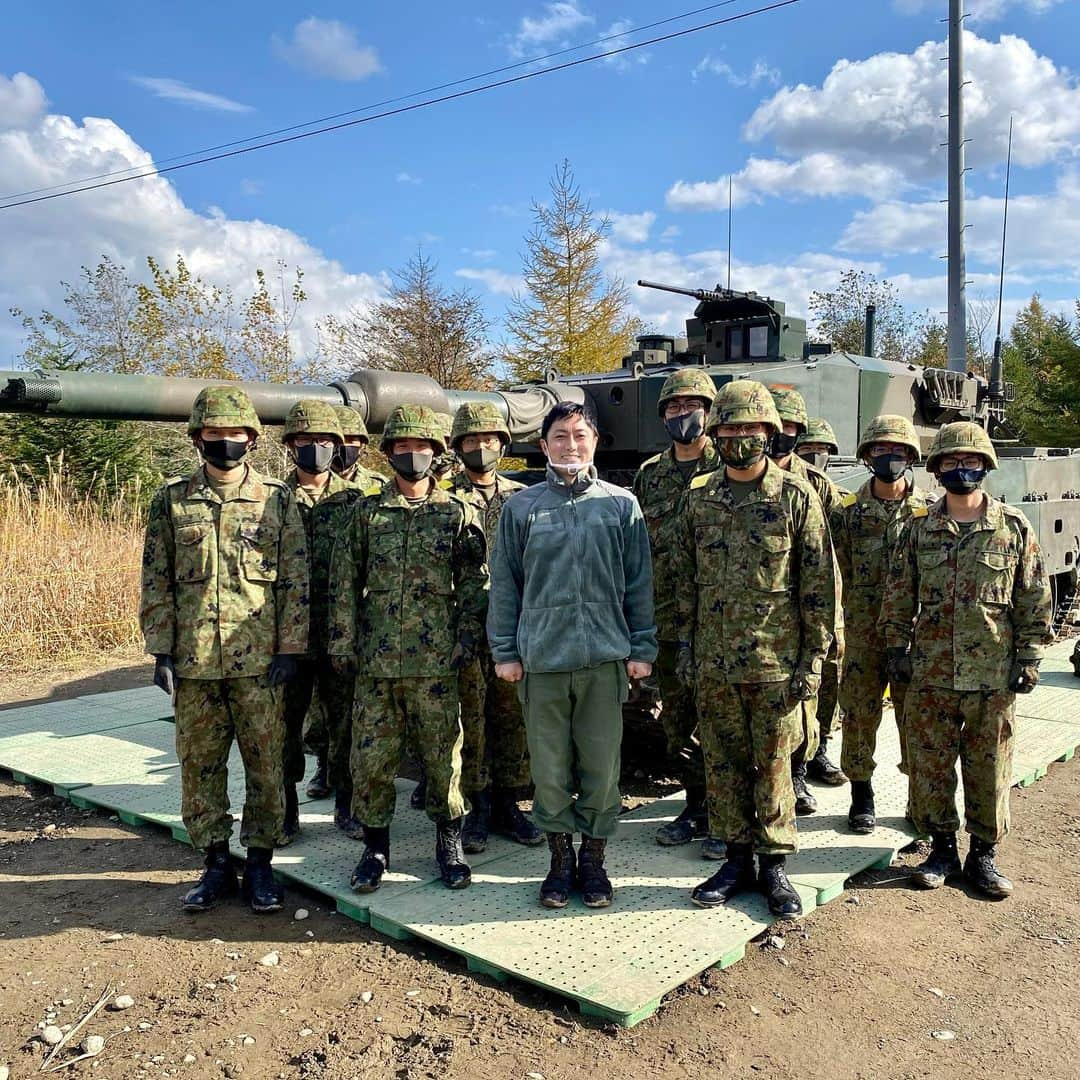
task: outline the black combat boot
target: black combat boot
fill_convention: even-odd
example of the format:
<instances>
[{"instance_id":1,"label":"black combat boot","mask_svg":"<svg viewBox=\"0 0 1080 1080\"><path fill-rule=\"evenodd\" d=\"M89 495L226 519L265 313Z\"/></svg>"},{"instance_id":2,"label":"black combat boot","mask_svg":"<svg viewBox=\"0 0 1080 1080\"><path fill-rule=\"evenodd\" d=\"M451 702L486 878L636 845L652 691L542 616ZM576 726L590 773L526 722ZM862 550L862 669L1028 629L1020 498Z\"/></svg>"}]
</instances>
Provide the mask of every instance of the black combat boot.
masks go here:
<instances>
[{"instance_id":1,"label":"black combat boot","mask_svg":"<svg viewBox=\"0 0 1080 1080\"><path fill-rule=\"evenodd\" d=\"M602 908L611 905L614 891L604 866L606 839L583 836L578 860L577 879L583 903L588 908Z\"/></svg>"},{"instance_id":2,"label":"black combat boot","mask_svg":"<svg viewBox=\"0 0 1080 1080\"><path fill-rule=\"evenodd\" d=\"M828 737L821 736L819 747L814 757L807 764L807 777L830 786L842 786L848 779L844 773L827 755Z\"/></svg>"},{"instance_id":3,"label":"black combat boot","mask_svg":"<svg viewBox=\"0 0 1080 1080\"><path fill-rule=\"evenodd\" d=\"M576 859L572 834L548 833L547 838L551 858L549 871L540 888L540 904L545 907L558 909L566 906L576 877Z\"/></svg>"},{"instance_id":4,"label":"black combat boot","mask_svg":"<svg viewBox=\"0 0 1080 1080\"><path fill-rule=\"evenodd\" d=\"M727 846L722 840L712 837L707 836L702 840L701 858L712 861L724 861L727 857Z\"/></svg>"},{"instance_id":5,"label":"black combat boot","mask_svg":"<svg viewBox=\"0 0 1080 1080\"><path fill-rule=\"evenodd\" d=\"M786 874L784 855L763 854L758 856L759 868L758 882L761 891L766 899L770 913L776 918L783 920L795 919L802 915L802 904L799 895L792 886Z\"/></svg>"},{"instance_id":6,"label":"black combat boot","mask_svg":"<svg viewBox=\"0 0 1080 1080\"><path fill-rule=\"evenodd\" d=\"M471 808L465 818L462 833L462 842L464 853L475 854L484 852L487 846L491 822L491 794L488 789L470 795L469 800Z\"/></svg>"},{"instance_id":7,"label":"black combat boot","mask_svg":"<svg viewBox=\"0 0 1080 1080\"><path fill-rule=\"evenodd\" d=\"M243 897L249 904L253 912L260 913L276 912L284 907L284 895L282 887L274 879L271 867L272 849L267 848L249 847L242 882Z\"/></svg>"},{"instance_id":8,"label":"black combat boot","mask_svg":"<svg viewBox=\"0 0 1080 1080\"><path fill-rule=\"evenodd\" d=\"M355 892L365 894L374 892L380 887L383 874L390 866L389 827L375 827L361 826L365 846L361 859L351 875L350 886Z\"/></svg>"},{"instance_id":9,"label":"black combat boot","mask_svg":"<svg viewBox=\"0 0 1080 1080\"><path fill-rule=\"evenodd\" d=\"M421 772L420 777L410 796L410 807L415 810L424 810L426 807L427 785L426 776Z\"/></svg>"},{"instance_id":10,"label":"black combat boot","mask_svg":"<svg viewBox=\"0 0 1080 1080\"><path fill-rule=\"evenodd\" d=\"M870 781L851 781L851 804L848 816L849 829L854 833L862 835L872 834L876 826L874 793Z\"/></svg>"},{"instance_id":11,"label":"black combat boot","mask_svg":"<svg viewBox=\"0 0 1080 1080\"><path fill-rule=\"evenodd\" d=\"M941 887L949 876L961 872L961 865L957 850L956 833L932 833L932 848L930 854L924 862L914 869L912 876L913 881L926 888L933 889Z\"/></svg>"},{"instance_id":12,"label":"black combat boot","mask_svg":"<svg viewBox=\"0 0 1080 1080\"><path fill-rule=\"evenodd\" d=\"M801 816L812 814L817 811L817 800L809 791L806 786L807 766L805 760L797 761L793 759L791 768L792 776L792 783L795 795L795 814Z\"/></svg>"},{"instance_id":13,"label":"black combat boot","mask_svg":"<svg viewBox=\"0 0 1080 1080\"><path fill-rule=\"evenodd\" d=\"M493 830L517 843L532 847L544 843L544 833L520 809L513 790L505 788L495 788L492 797L492 814L491 821Z\"/></svg>"},{"instance_id":14,"label":"black combat boot","mask_svg":"<svg viewBox=\"0 0 1080 1080\"><path fill-rule=\"evenodd\" d=\"M230 856L227 841L210 844L205 854L204 863L205 869L198 884L186 893L182 900L184 910L192 912L209 910L220 899L231 897L237 894L239 887L236 871Z\"/></svg>"},{"instance_id":15,"label":"black combat boot","mask_svg":"<svg viewBox=\"0 0 1080 1080\"><path fill-rule=\"evenodd\" d=\"M462 844L462 818L451 820L441 819L437 822L436 857L440 870L440 879L447 888L456 890L468 887L471 883L471 869L465 860Z\"/></svg>"},{"instance_id":16,"label":"black combat boot","mask_svg":"<svg viewBox=\"0 0 1080 1080\"><path fill-rule=\"evenodd\" d=\"M300 831L298 795L295 784L285 784L284 788L285 804L285 812L279 846L286 846L292 843Z\"/></svg>"},{"instance_id":17,"label":"black combat boot","mask_svg":"<svg viewBox=\"0 0 1080 1080\"><path fill-rule=\"evenodd\" d=\"M694 887L691 893L691 900L700 907L715 907L723 904L738 893L756 889L756 881L753 852L750 844L727 842L726 847L726 859L717 872L708 879Z\"/></svg>"},{"instance_id":18,"label":"black combat boot","mask_svg":"<svg viewBox=\"0 0 1080 1080\"><path fill-rule=\"evenodd\" d=\"M307 786L306 791L307 796L312 799L322 799L328 797L331 791L328 779L328 772L327 751L323 750L319 752L317 759L317 767Z\"/></svg>"},{"instance_id":19,"label":"black combat boot","mask_svg":"<svg viewBox=\"0 0 1080 1080\"><path fill-rule=\"evenodd\" d=\"M340 789L335 792L335 799L334 822L335 826L351 839L358 840L363 839L364 835L363 824L352 814L351 807L352 790Z\"/></svg>"},{"instance_id":20,"label":"black combat boot","mask_svg":"<svg viewBox=\"0 0 1080 1080\"><path fill-rule=\"evenodd\" d=\"M1013 882L998 870L994 862L996 846L972 836L969 849L963 865L963 876L976 889L990 898L1002 898L1010 896L1013 891Z\"/></svg>"},{"instance_id":21,"label":"black combat boot","mask_svg":"<svg viewBox=\"0 0 1080 1080\"><path fill-rule=\"evenodd\" d=\"M673 820L659 827L655 835L656 843L662 846L680 846L691 842L695 837L703 835L707 830L707 820L704 791L687 788L686 795L686 804L682 812Z\"/></svg>"}]
</instances>

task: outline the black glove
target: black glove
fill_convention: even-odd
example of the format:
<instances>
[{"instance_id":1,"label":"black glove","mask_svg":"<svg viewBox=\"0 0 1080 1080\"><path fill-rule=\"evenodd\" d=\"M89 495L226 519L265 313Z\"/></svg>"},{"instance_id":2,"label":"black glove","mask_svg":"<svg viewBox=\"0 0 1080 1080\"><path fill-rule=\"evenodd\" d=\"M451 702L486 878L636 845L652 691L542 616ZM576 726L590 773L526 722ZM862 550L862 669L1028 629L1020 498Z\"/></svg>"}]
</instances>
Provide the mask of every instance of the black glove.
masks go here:
<instances>
[{"instance_id":1,"label":"black glove","mask_svg":"<svg viewBox=\"0 0 1080 1080\"><path fill-rule=\"evenodd\" d=\"M273 659L268 672L268 686L273 687L282 685L294 679L297 673L297 666L295 656L288 654L276 654Z\"/></svg>"},{"instance_id":2,"label":"black glove","mask_svg":"<svg viewBox=\"0 0 1080 1080\"><path fill-rule=\"evenodd\" d=\"M889 683L895 685L905 685L911 682L913 671L911 655L906 648L898 647L894 647L886 649L886 667Z\"/></svg>"},{"instance_id":3,"label":"black glove","mask_svg":"<svg viewBox=\"0 0 1080 1080\"><path fill-rule=\"evenodd\" d=\"M171 696L175 693L175 672L173 660L168 654L155 654L155 665L153 683Z\"/></svg>"},{"instance_id":4,"label":"black glove","mask_svg":"<svg viewBox=\"0 0 1080 1080\"><path fill-rule=\"evenodd\" d=\"M1031 692L1039 682L1039 667L1038 662L1027 660L1029 661L1014 661L1010 671L1008 687L1013 693L1026 694Z\"/></svg>"},{"instance_id":5,"label":"black glove","mask_svg":"<svg viewBox=\"0 0 1080 1080\"><path fill-rule=\"evenodd\" d=\"M358 674L359 666L356 656L351 655L334 655L330 657L330 662L332 669L337 676L344 678L353 678Z\"/></svg>"},{"instance_id":6,"label":"black glove","mask_svg":"<svg viewBox=\"0 0 1080 1080\"><path fill-rule=\"evenodd\" d=\"M821 683L821 674L799 668L792 675L789 686L789 696L792 701L806 702L811 700L818 694Z\"/></svg>"},{"instance_id":7,"label":"black glove","mask_svg":"<svg viewBox=\"0 0 1080 1080\"><path fill-rule=\"evenodd\" d=\"M686 643L681 643L676 658L675 670L677 678L683 683L691 687L695 685L696 679L696 671L692 647Z\"/></svg>"},{"instance_id":8,"label":"black glove","mask_svg":"<svg viewBox=\"0 0 1080 1080\"><path fill-rule=\"evenodd\" d=\"M477 651L476 640L470 631L463 631L451 654L450 665L452 669L460 671L468 667L477 658Z\"/></svg>"}]
</instances>

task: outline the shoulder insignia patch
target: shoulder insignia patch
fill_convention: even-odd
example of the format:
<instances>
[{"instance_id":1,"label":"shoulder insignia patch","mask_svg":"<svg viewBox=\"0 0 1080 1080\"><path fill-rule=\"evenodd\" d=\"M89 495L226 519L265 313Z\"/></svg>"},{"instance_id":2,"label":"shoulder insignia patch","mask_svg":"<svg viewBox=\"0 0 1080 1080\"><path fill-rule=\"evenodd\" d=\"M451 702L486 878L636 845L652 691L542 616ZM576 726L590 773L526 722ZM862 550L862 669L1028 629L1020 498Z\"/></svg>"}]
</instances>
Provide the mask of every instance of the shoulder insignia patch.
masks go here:
<instances>
[{"instance_id":1,"label":"shoulder insignia patch","mask_svg":"<svg viewBox=\"0 0 1080 1080\"><path fill-rule=\"evenodd\" d=\"M857 500L857 495L853 493L849 493L844 495L841 501L841 505L844 507L848 507L854 505Z\"/></svg>"},{"instance_id":2,"label":"shoulder insignia patch","mask_svg":"<svg viewBox=\"0 0 1080 1080\"><path fill-rule=\"evenodd\" d=\"M363 494L365 497L377 495L382 491L382 484L374 484L364 489Z\"/></svg>"},{"instance_id":3,"label":"shoulder insignia patch","mask_svg":"<svg viewBox=\"0 0 1080 1080\"><path fill-rule=\"evenodd\" d=\"M451 491L454 485L454 481L452 479L444 478L438 481L438 487L444 490Z\"/></svg>"},{"instance_id":4,"label":"shoulder insignia patch","mask_svg":"<svg viewBox=\"0 0 1080 1080\"><path fill-rule=\"evenodd\" d=\"M916 519L928 517L929 509L926 507L916 507L912 513L912 518Z\"/></svg>"},{"instance_id":5,"label":"shoulder insignia patch","mask_svg":"<svg viewBox=\"0 0 1080 1080\"><path fill-rule=\"evenodd\" d=\"M689 490L697 490L706 486L713 474L712 472L696 474L691 480L689 486Z\"/></svg>"}]
</instances>

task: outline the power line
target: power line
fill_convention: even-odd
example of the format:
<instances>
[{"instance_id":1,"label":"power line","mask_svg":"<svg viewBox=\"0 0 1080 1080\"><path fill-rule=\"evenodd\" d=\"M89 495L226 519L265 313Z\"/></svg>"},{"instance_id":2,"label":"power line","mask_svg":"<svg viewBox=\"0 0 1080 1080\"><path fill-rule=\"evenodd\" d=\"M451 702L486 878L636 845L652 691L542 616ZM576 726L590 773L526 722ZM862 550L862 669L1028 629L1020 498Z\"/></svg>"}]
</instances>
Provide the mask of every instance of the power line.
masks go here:
<instances>
[{"instance_id":1,"label":"power line","mask_svg":"<svg viewBox=\"0 0 1080 1080\"><path fill-rule=\"evenodd\" d=\"M565 62L554 66L504 79L351 120L218 153L208 155L160 169L151 168L144 172L73 187L66 190L0 204L0 211L55 199L158 175L162 175L199 165L235 157L258 150L295 142L317 135L345 129L478 94L486 91L511 85L654 45L791 6L800 0L776 0L776 2L748 11L651 38L615 49Z\"/></svg>"},{"instance_id":2,"label":"power line","mask_svg":"<svg viewBox=\"0 0 1080 1080\"><path fill-rule=\"evenodd\" d=\"M739 0L721 0L719 2L609 35L486 71L341 112L186 153L150 162L149 166L159 172L161 166L239 146L262 139L267 139L398 103L553 59L573 52L603 44L734 4ZM148 165L136 165L56 184L4 195L0 195L0 203L42 193L55 191L145 169Z\"/></svg>"}]
</instances>

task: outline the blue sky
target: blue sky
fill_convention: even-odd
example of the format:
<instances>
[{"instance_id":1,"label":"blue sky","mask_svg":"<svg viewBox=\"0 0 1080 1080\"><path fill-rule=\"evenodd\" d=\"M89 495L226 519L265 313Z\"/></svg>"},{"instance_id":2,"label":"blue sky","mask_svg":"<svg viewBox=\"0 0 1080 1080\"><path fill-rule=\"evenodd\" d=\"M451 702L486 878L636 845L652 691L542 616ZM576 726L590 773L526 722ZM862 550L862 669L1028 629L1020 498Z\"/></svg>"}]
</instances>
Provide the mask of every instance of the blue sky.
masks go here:
<instances>
[{"instance_id":1,"label":"blue sky","mask_svg":"<svg viewBox=\"0 0 1080 1080\"><path fill-rule=\"evenodd\" d=\"M305 268L311 299L302 337L315 317L370 303L419 244L438 261L446 282L475 287L497 323L518 277L531 200L544 197L553 167L566 156L596 209L613 216L605 266L629 281L644 276L709 287L723 277L726 260L726 176L736 174L734 286L768 292L802 312L810 289L831 287L842 268L854 264L895 279L912 306L940 309L944 292L944 150L944 0L803 0L789 7L629 54L444 105L145 181L1 212L0 305L58 306L60 283L106 252L136 270L147 253L169 260L179 251L205 276L243 289L278 257ZM285 4L81 5L19 5L7 13L0 48L0 194L16 192L159 159L372 103L687 11L693 3L565 2L371 5L324 3L308 10ZM1017 113L1009 315L1036 290L1064 307L1080 294L1080 28L1080 4L1059 0L969 0L969 267L972 296L994 294L1007 116ZM633 290L642 314L655 327L677 330L690 310L677 299ZM652 33L749 11L763 2L739 1ZM20 337L14 320L0 324L0 367L14 359Z\"/></svg>"}]
</instances>

